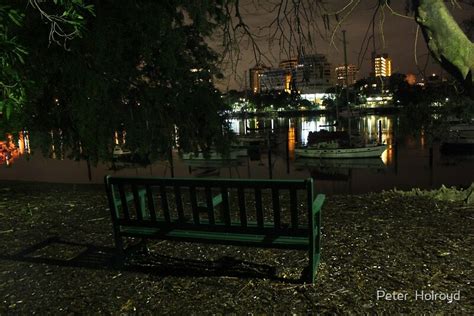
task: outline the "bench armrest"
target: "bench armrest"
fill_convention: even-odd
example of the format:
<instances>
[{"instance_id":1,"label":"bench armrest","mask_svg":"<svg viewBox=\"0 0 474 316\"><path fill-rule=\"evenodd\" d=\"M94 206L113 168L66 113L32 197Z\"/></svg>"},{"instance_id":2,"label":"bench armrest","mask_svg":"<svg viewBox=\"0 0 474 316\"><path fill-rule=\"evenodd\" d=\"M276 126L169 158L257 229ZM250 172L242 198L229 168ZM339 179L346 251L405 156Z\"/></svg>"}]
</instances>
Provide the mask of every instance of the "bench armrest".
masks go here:
<instances>
[{"instance_id":1,"label":"bench armrest","mask_svg":"<svg viewBox=\"0 0 474 316\"><path fill-rule=\"evenodd\" d=\"M325 195L323 194L318 194L314 200L313 203L312 208L312 212L313 216L317 214L317 213L321 211L322 206L325 200Z\"/></svg>"}]
</instances>

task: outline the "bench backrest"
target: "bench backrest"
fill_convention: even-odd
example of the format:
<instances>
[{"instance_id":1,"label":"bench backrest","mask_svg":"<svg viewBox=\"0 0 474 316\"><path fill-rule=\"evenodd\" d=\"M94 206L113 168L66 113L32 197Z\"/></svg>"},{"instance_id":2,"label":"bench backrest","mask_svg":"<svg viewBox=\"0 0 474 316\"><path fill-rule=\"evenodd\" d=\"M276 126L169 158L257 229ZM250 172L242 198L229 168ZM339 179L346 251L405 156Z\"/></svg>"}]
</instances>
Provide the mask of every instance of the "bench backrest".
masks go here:
<instances>
[{"instance_id":1,"label":"bench backrest","mask_svg":"<svg viewBox=\"0 0 474 316\"><path fill-rule=\"evenodd\" d=\"M276 232L280 235L290 235L302 236L308 233L308 224L313 198L313 179L299 180L214 179L165 178L153 177L126 177L106 176L105 180L108 197L114 225L177 228L201 228L228 232L266 234ZM283 203L287 206L283 210L281 198L283 193L287 197Z\"/></svg>"}]
</instances>

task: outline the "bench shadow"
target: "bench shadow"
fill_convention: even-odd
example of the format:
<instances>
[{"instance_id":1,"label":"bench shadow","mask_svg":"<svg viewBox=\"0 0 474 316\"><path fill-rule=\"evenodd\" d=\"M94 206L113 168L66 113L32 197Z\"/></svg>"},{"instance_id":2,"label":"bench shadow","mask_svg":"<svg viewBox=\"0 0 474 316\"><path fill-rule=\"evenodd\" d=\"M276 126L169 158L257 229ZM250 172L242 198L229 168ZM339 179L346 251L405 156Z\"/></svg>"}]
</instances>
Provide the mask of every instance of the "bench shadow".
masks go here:
<instances>
[{"instance_id":1,"label":"bench shadow","mask_svg":"<svg viewBox=\"0 0 474 316\"><path fill-rule=\"evenodd\" d=\"M137 252L127 258L121 265L117 265L117 256L114 248L85 244L62 240L56 235L12 255L0 255L0 260L7 260L37 264L43 264L99 270L111 270L143 273L163 277L171 276L182 277L205 277L218 276L235 277L245 279L253 278L270 279L278 282L295 284L302 283L302 279L288 279L277 276L275 267L246 261L224 256L216 260L199 260L178 258L159 254L152 252L147 253Z\"/></svg>"}]
</instances>

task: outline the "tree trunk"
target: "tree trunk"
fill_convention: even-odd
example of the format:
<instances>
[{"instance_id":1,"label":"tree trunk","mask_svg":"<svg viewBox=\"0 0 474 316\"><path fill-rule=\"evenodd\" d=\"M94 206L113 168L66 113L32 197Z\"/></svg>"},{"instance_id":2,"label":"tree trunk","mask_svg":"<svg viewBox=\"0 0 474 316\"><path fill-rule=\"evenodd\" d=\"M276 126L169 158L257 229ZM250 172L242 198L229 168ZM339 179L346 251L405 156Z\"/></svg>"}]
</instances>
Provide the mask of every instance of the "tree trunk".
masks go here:
<instances>
[{"instance_id":1,"label":"tree trunk","mask_svg":"<svg viewBox=\"0 0 474 316\"><path fill-rule=\"evenodd\" d=\"M474 50L474 45L467 37L452 16L442 0L420 0L415 1L416 21L420 26L429 50L434 58L439 62L444 69L458 80L464 84L467 94L473 95Z\"/></svg>"}]
</instances>

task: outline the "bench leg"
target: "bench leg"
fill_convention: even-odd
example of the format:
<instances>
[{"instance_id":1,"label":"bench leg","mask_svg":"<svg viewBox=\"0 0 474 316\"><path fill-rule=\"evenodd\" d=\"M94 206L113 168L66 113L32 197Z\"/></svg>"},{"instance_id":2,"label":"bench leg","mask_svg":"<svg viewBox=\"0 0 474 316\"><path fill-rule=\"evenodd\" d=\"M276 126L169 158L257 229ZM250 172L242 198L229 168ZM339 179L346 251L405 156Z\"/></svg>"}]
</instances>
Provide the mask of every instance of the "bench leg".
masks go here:
<instances>
[{"instance_id":1,"label":"bench leg","mask_svg":"<svg viewBox=\"0 0 474 316\"><path fill-rule=\"evenodd\" d=\"M308 281L312 284L314 284L318 267L320 260L320 242L321 238L320 221L320 213L318 213L316 220L316 225L313 229L310 242L308 256L309 254L309 269L310 275Z\"/></svg>"},{"instance_id":2,"label":"bench leg","mask_svg":"<svg viewBox=\"0 0 474 316\"><path fill-rule=\"evenodd\" d=\"M310 273L308 281L309 283L314 284L316 278L317 270L319 265L320 259L319 244L317 247L315 241L315 246L312 250L312 252L310 249L310 258L309 269Z\"/></svg>"},{"instance_id":3,"label":"bench leg","mask_svg":"<svg viewBox=\"0 0 474 316\"><path fill-rule=\"evenodd\" d=\"M115 268L119 268L123 267L125 259L125 253L123 241L121 237L116 235L114 236L115 246L115 253L113 261L113 264Z\"/></svg>"},{"instance_id":4,"label":"bench leg","mask_svg":"<svg viewBox=\"0 0 474 316\"><path fill-rule=\"evenodd\" d=\"M149 249L147 245L147 241L146 238L142 238L139 244L140 249L143 253L148 255L150 253Z\"/></svg>"}]
</instances>

